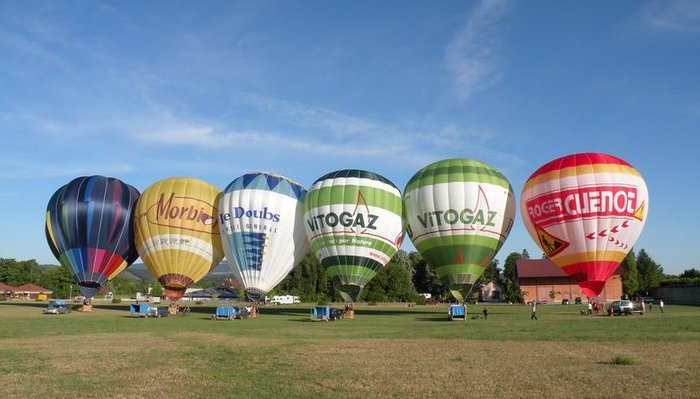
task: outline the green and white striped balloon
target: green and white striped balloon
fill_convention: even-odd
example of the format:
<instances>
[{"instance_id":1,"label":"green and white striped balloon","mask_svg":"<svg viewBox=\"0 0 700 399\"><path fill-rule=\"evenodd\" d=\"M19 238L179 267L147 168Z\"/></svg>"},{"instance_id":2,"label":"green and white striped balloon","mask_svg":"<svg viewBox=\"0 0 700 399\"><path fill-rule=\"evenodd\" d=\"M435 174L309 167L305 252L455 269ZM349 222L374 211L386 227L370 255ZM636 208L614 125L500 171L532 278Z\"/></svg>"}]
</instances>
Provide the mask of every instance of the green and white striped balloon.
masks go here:
<instances>
[{"instance_id":1,"label":"green and white striped balloon","mask_svg":"<svg viewBox=\"0 0 700 399\"><path fill-rule=\"evenodd\" d=\"M430 164L416 173L408 183L403 196L408 234L417 249L457 300L463 301L469 294L474 284L505 241L512 227L515 213L515 201L512 187L506 178L494 168L479 161L463 159L449 159Z\"/></svg>"},{"instance_id":2,"label":"green and white striped balloon","mask_svg":"<svg viewBox=\"0 0 700 399\"><path fill-rule=\"evenodd\" d=\"M336 171L325 175L314 182L307 194L304 203L304 217L306 232L310 242L311 248L332 280L335 287L347 302L357 302L362 289L376 274L379 269L388 263L400 246L404 236L404 226L402 216L402 201L399 189L387 179L377 174L363 170L349 169Z\"/></svg>"}]
</instances>

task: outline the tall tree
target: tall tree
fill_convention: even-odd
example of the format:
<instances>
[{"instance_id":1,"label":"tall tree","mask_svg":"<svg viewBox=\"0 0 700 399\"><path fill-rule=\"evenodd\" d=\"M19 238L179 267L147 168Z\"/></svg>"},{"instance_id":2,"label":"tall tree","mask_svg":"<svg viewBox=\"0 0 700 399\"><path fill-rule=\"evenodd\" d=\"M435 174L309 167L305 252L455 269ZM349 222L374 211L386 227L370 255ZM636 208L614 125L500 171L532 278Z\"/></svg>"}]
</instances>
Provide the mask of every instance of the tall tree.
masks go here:
<instances>
[{"instance_id":1,"label":"tall tree","mask_svg":"<svg viewBox=\"0 0 700 399\"><path fill-rule=\"evenodd\" d=\"M41 271L38 264L34 259L23 261L18 261L15 259L0 258L0 282L12 286L18 286L30 283L38 283L41 275Z\"/></svg>"},{"instance_id":2,"label":"tall tree","mask_svg":"<svg viewBox=\"0 0 700 399\"><path fill-rule=\"evenodd\" d=\"M632 249L626 256L621 263L623 271L622 278L622 289L627 298L631 298L639 289L639 285L637 265L637 260Z\"/></svg>"},{"instance_id":3,"label":"tall tree","mask_svg":"<svg viewBox=\"0 0 700 399\"><path fill-rule=\"evenodd\" d=\"M685 270L685 271L679 275L679 278L685 278L689 279L696 278L700 278L700 271L694 268L693 268Z\"/></svg>"},{"instance_id":4,"label":"tall tree","mask_svg":"<svg viewBox=\"0 0 700 399\"><path fill-rule=\"evenodd\" d=\"M413 283L417 292L424 293L429 293L434 297L440 297L445 291L444 285L428 263L418 252L412 252L409 256L414 271L413 276Z\"/></svg>"},{"instance_id":5,"label":"tall tree","mask_svg":"<svg viewBox=\"0 0 700 399\"><path fill-rule=\"evenodd\" d=\"M661 278L663 274L663 268L654 261L643 248L642 248L637 256L637 265L639 285L639 292L646 295L651 290L659 286Z\"/></svg>"},{"instance_id":6,"label":"tall tree","mask_svg":"<svg viewBox=\"0 0 700 399\"><path fill-rule=\"evenodd\" d=\"M523 258L522 254L516 252L512 252L507 257L504 263L503 282L503 289L504 297L507 301L516 303L523 302L523 295L519 288L517 272L516 261Z\"/></svg>"},{"instance_id":7,"label":"tall tree","mask_svg":"<svg viewBox=\"0 0 700 399\"><path fill-rule=\"evenodd\" d=\"M43 287L52 291L52 297L57 298L69 298L70 295L77 295L79 292L78 288L73 279L73 272L67 267L63 265L57 267L49 267L44 270L38 283Z\"/></svg>"},{"instance_id":8,"label":"tall tree","mask_svg":"<svg viewBox=\"0 0 700 399\"><path fill-rule=\"evenodd\" d=\"M530 259L530 256L528 251L526 250L528 249L523 249L522 254L521 252L522 259Z\"/></svg>"},{"instance_id":9,"label":"tall tree","mask_svg":"<svg viewBox=\"0 0 700 399\"><path fill-rule=\"evenodd\" d=\"M499 262L496 258L488 264L480 278L484 285L490 283L488 282L493 282L498 285L502 287L501 271L498 266Z\"/></svg>"}]
</instances>

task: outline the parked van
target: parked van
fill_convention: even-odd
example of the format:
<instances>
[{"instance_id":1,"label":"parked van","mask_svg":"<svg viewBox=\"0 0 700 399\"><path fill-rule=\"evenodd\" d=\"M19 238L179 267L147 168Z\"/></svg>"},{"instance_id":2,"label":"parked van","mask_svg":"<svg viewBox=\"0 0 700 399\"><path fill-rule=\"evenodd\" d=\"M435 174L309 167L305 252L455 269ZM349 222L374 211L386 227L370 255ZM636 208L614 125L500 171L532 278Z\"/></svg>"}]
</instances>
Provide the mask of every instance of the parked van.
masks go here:
<instances>
[{"instance_id":1,"label":"parked van","mask_svg":"<svg viewBox=\"0 0 700 399\"><path fill-rule=\"evenodd\" d=\"M270 299L270 303L278 305L283 304L297 304L301 303L300 298L297 296L287 295L284 295L280 296L273 296L271 300Z\"/></svg>"}]
</instances>

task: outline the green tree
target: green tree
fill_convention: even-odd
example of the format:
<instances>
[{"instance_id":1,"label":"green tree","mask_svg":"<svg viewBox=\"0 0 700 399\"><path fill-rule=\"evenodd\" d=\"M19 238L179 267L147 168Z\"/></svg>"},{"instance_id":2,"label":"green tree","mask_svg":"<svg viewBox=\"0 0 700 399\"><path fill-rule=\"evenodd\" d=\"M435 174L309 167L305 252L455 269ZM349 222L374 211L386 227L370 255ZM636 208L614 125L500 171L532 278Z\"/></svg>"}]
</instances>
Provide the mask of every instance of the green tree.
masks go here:
<instances>
[{"instance_id":1,"label":"green tree","mask_svg":"<svg viewBox=\"0 0 700 399\"><path fill-rule=\"evenodd\" d=\"M429 293L434 297L439 297L446 291L443 283L423 257L417 252L411 252L409 259L414 270L413 275L413 283L416 290L421 293Z\"/></svg>"},{"instance_id":2,"label":"green tree","mask_svg":"<svg viewBox=\"0 0 700 399\"><path fill-rule=\"evenodd\" d=\"M62 264L61 266L55 267L47 267L42 274L40 279L38 282L41 286L52 291L52 297L57 298L69 298L70 295L78 295L79 291L78 286L74 283L72 270Z\"/></svg>"},{"instance_id":3,"label":"green tree","mask_svg":"<svg viewBox=\"0 0 700 399\"><path fill-rule=\"evenodd\" d=\"M387 282L388 286L384 288L389 300L405 302L410 301L415 301L417 294L413 281L413 276L414 270L411 263L410 257L404 250L399 250L394 256L385 268L387 268L388 280Z\"/></svg>"},{"instance_id":4,"label":"green tree","mask_svg":"<svg viewBox=\"0 0 700 399\"><path fill-rule=\"evenodd\" d=\"M502 286L501 270L498 267L499 262L496 258L488 264L480 278L483 283L486 284L493 281L496 285Z\"/></svg>"},{"instance_id":5,"label":"green tree","mask_svg":"<svg viewBox=\"0 0 700 399\"><path fill-rule=\"evenodd\" d=\"M151 291L151 295L155 297L159 297L163 295L164 291L163 287L162 286L159 282L154 282L152 285Z\"/></svg>"},{"instance_id":6,"label":"green tree","mask_svg":"<svg viewBox=\"0 0 700 399\"><path fill-rule=\"evenodd\" d=\"M15 259L0 258L0 282L12 286L18 286L31 283L38 284L41 276L41 271L37 262L33 259L25 261L18 261Z\"/></svg>"},{"instance_id":7,"label":"green tree","mask_svg":"<svg viewBox=\"0 0 700 399\"><path fill-rule=\"evenodd\" d=\"M627 298L631 298L638 291L639 285L637 265L637 261L633 249L626 256L621 263L623 272L622 277L622 289L624 294Z\"/></svg>"},{"instance_id":8,"label":"green tree","mask_svg":"<svg viewBox=\"0 0 700 399\"><path fill-rule=\"evenodd\" d=\"M694 268L693 268L685 270L685 271L679 275L679 278L692 279L696 278L700 278L700 271Z\"/></svg>"},{"instance_id":9,"label":"green tree","mask_svg":"<svg viewBox=\"0 0 700 399\"><path fill-rule=\"evenodd\" d=\"M654 261L643 248L637 256L637 266L639 285L639 292L646 295L654 288L659 287L661 279L663 275L663 268Z\"/></svg>"},{"instance_id":10,"label":"green tree","mask_svg":"<svg viewBox=\"0 0 700 399\"><path fill-rule=\"evenodd\" d=\"M523 258L522 254L515 252L508 255L504 263L503 282L503 292L505 300L510 302L519 303L523 302L523 295L519 288L516 261Z\"/></svg>"},{"instance_id":11,"label":"green tree","mask_svg":"<svg viewBox=\"0 0 700 399\"><path fill-rule=\"evenodd\" d=\"M315 256L310 252L297 264L287 276L274 290L276 293L296 295L300 296L301 300L305 302L316 302L320 296L324 297L333 295L332 285L330 280L327 276L323 267ZM331 297L332 300L338 300L334 297Z\"/></svg>"},{"instance_id":12,"label":"green tree","mask_svg":"<svg viewBox=\"0 0 700 399\"><path fill-rule=\"evenodd\" d=\"M530 256L528 251L526 250L528 249L523 249L521 255L523 260L524 259L530 259Z\"/></svg>"},{"instance_id":13,"label":"green tree","mask_svg":"<svg viewBox=\"0 0 700 399\"><path fill-rule=\"evenodd\" d=\"M415 301L417 294L412 280L414 271L411 262L410 255L400 249L387 264L379 270L376 276L368 282L363 291L362 297L369 302L400 301Z\"/></svg>"},{"instance_id":14,"label":"green tree","mask_svg":"<svg viewBox=\"0 0 700 399\"><path fill-rule=\"evenodd\" d=\"M360 297L369 302L384 302L388 301L388 297L385 288L388 284L388 267L382 267L377 273L365 286Z\"/></svg>"}]
</instances>

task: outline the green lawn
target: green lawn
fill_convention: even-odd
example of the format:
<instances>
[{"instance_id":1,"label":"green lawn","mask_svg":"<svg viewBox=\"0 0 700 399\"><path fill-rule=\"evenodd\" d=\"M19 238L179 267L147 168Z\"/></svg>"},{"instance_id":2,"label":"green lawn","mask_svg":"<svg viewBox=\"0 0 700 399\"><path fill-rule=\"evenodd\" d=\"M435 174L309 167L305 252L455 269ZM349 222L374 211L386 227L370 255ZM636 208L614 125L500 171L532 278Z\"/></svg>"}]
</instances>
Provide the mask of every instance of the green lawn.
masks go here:
<instances>
[{"instance_id":1,"label":"green lawn","mask_svg":"<svg viewBox=\"0 0 700 399\"><path fill-rule=\"evenodd\" d=\"M498 397L698 397L700 380L700 307L666 306L666 313L613 317L580 315L578 306L551 305L538 307L538 321L531 320L528 306L488 306L490 320L470 319L465 322L446 322L447 306L419 306L411 309L398 305L377 306L357 305L356 319L325 323L309 321L309 305L262 307L261 318L229 321L210 321L214 307L196 306L189 317L136 319L129 317L128 304L96 306L92 314L75 312L64 315L42 315L43 303L0 302L0 384L10 397L239 398L355 398ZM471 314L481 316L482 305L468 307Z\"/></svg>"}]
</instances>

